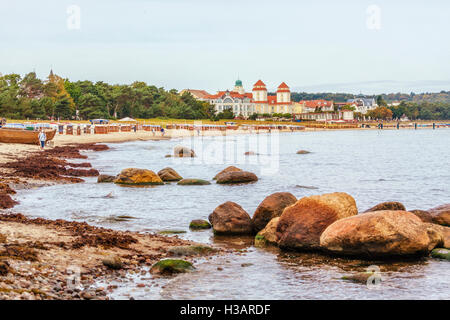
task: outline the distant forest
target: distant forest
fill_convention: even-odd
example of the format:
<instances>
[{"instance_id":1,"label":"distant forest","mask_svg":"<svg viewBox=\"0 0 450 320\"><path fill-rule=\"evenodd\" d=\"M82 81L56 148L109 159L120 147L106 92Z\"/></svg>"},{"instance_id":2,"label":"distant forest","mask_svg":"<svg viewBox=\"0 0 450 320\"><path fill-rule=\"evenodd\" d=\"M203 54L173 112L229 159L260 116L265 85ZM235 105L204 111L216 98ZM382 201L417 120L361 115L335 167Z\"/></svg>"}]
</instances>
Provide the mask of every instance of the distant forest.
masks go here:
<instances>
[{"instance_id":1,"label":"distant forest","mask_svg":"<svg viewBox=\"0 0 450 320\"><path fill-rule=\"evenodd\" d=\"M33 71L22 77L17 74L9 74L0 76L0 116L12 119L81 119L104 118L115 119L124 117L145 118L205 119L216 120L230 117L231 113L216 114L213 106L206 102L196 100L188 93L181 95L175 89L167 90L141 82L135 82L129 85L111 84L103 82L79 81L73 82L58 76L51 72L45 80L39 79ZM442 91L438 93L383 94L375 97L380 106L385 106L392 111L392 118L399 118L404 114L413 120L417 119L430 120L450 120L450 91ZM358 96L344 93L316 93L292 92L292 101L320 99L331 100L339 103ZM392 107L386 104L397 101L402 103L398 106Z\"/></svg>"}]
</instances>

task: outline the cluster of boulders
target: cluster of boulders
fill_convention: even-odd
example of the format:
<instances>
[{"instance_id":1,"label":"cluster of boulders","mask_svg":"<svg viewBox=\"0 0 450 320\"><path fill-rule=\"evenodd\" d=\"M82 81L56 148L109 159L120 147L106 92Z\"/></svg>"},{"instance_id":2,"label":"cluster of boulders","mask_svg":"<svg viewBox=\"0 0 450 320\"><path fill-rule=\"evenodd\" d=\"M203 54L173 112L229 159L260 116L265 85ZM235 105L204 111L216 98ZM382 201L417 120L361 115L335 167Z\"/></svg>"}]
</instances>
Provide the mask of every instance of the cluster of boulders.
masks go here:
<instances>
[{"instance_id":1,"label":"cluster of boulders","mask_svg":"<svg viewBox=\"0 0 450 320\"><path fill-rule=\"evenodd\" d=\"M356 202L349 194L340 192L304 197L297 200L295 196L287 192L279 192L266 197L256 210L252 218L238 203L228 202L219 205L208 217L215 234L230 235L256 234L255 244L273 244L287 250L316 251L344 255L371 258L384 258L428 255L434 248L450 248L450 203L427 211L419 210L407 211L403 204L396 202L385 202L363 212L358 213Z\"/></svg>"},{"instance_id":2,"label":"cluster of boulders","mask_svg":"<svg viewBox=\"0 0 450 320\"><path fill-rule=\"evenodd\" d=\"M201 179L185 178L178 174L173 168L168 167L161 170L157 173L147 169L129 168L122 170L121 173L116 176L102 174L98 176L97 183L114 183L122 185L161 185L167 182L177 182L178 185L207 185L211 184L209 181ZM233 166L230 166L218 173L213 179L219 184L238 184L249 183L258 181L258 177L253 173L245 171Z\"/></svg>"}]
</instances>

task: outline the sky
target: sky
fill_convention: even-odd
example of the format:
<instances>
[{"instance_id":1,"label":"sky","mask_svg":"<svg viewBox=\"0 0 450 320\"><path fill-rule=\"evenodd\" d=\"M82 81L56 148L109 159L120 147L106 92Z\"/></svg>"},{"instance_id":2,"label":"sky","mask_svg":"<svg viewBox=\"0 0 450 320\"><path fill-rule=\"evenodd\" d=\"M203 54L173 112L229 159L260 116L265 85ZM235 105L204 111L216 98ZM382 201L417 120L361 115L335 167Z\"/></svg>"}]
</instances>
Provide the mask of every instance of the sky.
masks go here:
<instances>
[{"instance_id":1,"label":"sky","mask_svg":"<svg viewBox=\"0 0 450 320\"><path fill-rule=\"evenodd\" d=\"M419 1L345 0L338 1L286 0L89 0L0 0L0 74L17 73L23 75L33 70L44 79L52 68L56 74L74 81L79 80L104 81L110 83L129 83L141 81L168 89L203 89L213 92L231 88L239 76L248 92L258 79L262 79L271 91L284 81L295 91L320 92L324 91L375 94L386 92L433 92L450 89L450 1L442 0Z\"/></svg>"}]
</instances>

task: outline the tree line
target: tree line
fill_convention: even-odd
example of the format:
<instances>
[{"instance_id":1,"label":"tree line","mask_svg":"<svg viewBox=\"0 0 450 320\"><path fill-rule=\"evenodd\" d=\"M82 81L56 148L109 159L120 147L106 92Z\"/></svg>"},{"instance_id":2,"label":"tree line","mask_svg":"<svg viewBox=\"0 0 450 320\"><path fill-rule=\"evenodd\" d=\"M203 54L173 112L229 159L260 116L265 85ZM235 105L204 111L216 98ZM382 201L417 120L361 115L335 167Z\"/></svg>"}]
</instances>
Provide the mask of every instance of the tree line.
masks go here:
<instances>
[{"instance_id":1,"label":"tree line","mask_svg":"<svg viewBox=\"0 0 450 320\"><path fill-rule=\"evenodd\" d=\"M74 82L63 78L51 72L45 80L39 79L33 71L22 77L17 74L9 74L0 76L0 116L12 119L65 119L69 120L78 119L83 120L97 118L115 119L124 117L145 118L204 119L216 120L221 119L230 119L234 117L233 113L228 110L216 115L213 104L203 101L198 101L188 93L180 95L176 89L168 90L137 81L131 84L110 84L100 81L95 83L87 80ZM450 120L450 92L442 91L440 93L408 94L385 94L375 97L381 109L372 111L371 117L389 118L398 119L404 114L411 120L421 119L426 120ZM323 99L338 102L343 102L356 97L352 94L342 93L316 93L292 92L291 101ZM402 100L398 106L387 106L391 99Z\"/></svg>"},{"instance_id":2,"label":"tree line","mask_svg":"<svg viewBox=\"0 0 450 320\"><path fill-rule=\"evenodd\" d=\"M180 96L176 90L166 90L149 85L143 82L135 82L130 85L109 84L101 81L94 83L90 81L80 81L72 82L56 75L51 72L45 81L38 78L34 72L30 72L23 77L17 74L9 74L0 77L0 116L15 119L82 119L105 118L112 119L125 117L144 118L162 117L184 119L212 119L216 117L213 106L207 102L199 101L194 98L188 92Z\"/></svg>"}]
</instances>

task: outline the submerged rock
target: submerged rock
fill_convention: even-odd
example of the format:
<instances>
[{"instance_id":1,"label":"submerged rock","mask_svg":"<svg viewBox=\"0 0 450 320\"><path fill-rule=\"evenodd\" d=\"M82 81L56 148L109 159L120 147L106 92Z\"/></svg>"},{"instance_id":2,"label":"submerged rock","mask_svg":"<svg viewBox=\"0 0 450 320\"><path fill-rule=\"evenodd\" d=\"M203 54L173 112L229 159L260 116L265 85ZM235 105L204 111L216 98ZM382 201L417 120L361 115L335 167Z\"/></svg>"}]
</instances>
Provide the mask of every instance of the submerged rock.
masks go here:
<instances>
[{"instance_id":1,"label":"submerged rock","mask_svg":"<svg viewBox=\"0 0 450 320\"><path fill-rule=\"evenodd\" d=\"M450 250L443 248L437 248L431 251L431 257L441 259L450 261Z\"/></svg>"},{"instance_id":2,"label":"submerged rock","mask_svg":"<svg viewBox=\"0 0 450 320\"><path fill-rule=\"evenodd\" d=\"M160 177L162 181L178 181L183 179L175 170L169 167L163 169L158 172L158 176Z\"/></svg>"},{"instance_id":3,"label":"submerged rock","mask_svg":"<svg viewBox=\"0 0 450 320\"><path fill-rule=\"evenodd\" d=\"M445 204L428 210L432 217L434 223L446 226L450 226L450 204Z\"/></svg>"},{"instance_id":4,"label":"submerged rock","mask_svg":"<svg viewBox=\"0 0 450 320\"><path fill-rule=\"evenodd\" d=\"M97 183L110 183L114 182L114 181L117 177L115 176L103 174L100 174L97 179Z\"/></svg>"},{"instance_id":5,"label":"submerged rock","mask_svg":"<svg viewBox=\"0 0 450 320\"><path fill-rule=\"evenodd\" d=\"M189 228L192 229L209 229L212 227L210 223L206 220L200 219L196 219L198 220L192 220L189 225Z\"/></svg>"},{"instance_id":6,"label":"submerged rock","mask_svg":"<svg viewBox=\"0 0 450 320\"><path fill-rule=\"evenodd\" d=\"M412 213L405 211L377 211L350 217L336 221L327 228L320 237L320 245L324 248L331 252L346 255L355 255L363 257L372 257L387 258L397 256L417 256L426 255L434 248L443 243L442 235L430 228Z\"/></svg>"},{"instance_id":7,"label":"submerged rock","mask_svg":"<svg viewBox=\"0 0 450 320\"><path fill-rule=\"evenodd\" d=\"M192 271L195 269L193 265L189 262L184 260L176 259L163 259L156 263L151 267L150 271L152 274L169 275L177 273L183 273Z\"/></svg>"},{"instance_id":8,"label":"submerged rock","mask_svg":"<svg viewBox=\"0 0 450 320\"><path fill-rule=\"evenodd\" d=\"M302 198L292 205L286 208L281 215L277 228L277 235L280 247L303 250L320 249L320 237L323 231L330 225L337 220L356 215L358 212L355 200L349 195L345 193L329 193L331 194L316 195Z\"/></svg>"},{"instance_id":9,"label":"submerged rock","mask_svg":"<svg viewBox=\"0 0 450 320\"><path fill-rule=\"evenodd\" d=\"M214 232L218 234L251 234L253 231L253 225L250 217L248 213L239 205L233 202L228 201L222 204L216 208L209 216L209 220L213 227Z\"/></svg>"},{"instance_id":10,"label":"submerged rock","mask_svg":"<svg viewBox=\"0 0 450 320\"><path fill-rule=\"evenodd\" d=\"M253 151L248 151L243 154L247 156L251 155L255 155L257 154Z\"/></svg>"},{"instance_id":11,"label":"submerged rock","mask_svg":"<svg viewBox=\"0 0 450 320\"><path fill-rule=\"evenodd\" d=\"M182 234L187 232L184 230L162 230L157 233L159 234L165 235L170 234Z\"/></svg>"},{"instance_id":12,"label":"submerged rock","mask_svg":"<svg viewBox=\"0 0 450 320\"><path fill-rule=\"evenodd\" d=\"M214 180L216 180L217 179L219 175L230 172L240 171L244 171L243 170L234 166L230 166L221 171L217 174L216 175L213 179Z\"/></svg>"},{"instance_id":13,"label":"submerged rock","mask_svg":"<svg viewBox=\"0 0 450 320\"><path fill-rule=\"evenodd\" d=\"M208 181L200 179L183 179L176 184L181 185L209 185L212 184Z\"/></svg>"},{"instance_id":14,"label":"submerged rock","mask_svg":"<svg viewBox=\"0 0 450 320\"><path fill-rule=\"evenodd\" d=\"M114 179L114 183L118 184L131 185L160 185L164 184L160 177L157 174L150 170L144 169L130 168L126 168L128 169L123 169L115 181Z\"/></svg>"},{"instance_id":15,"label":"submerged rock","mask_svg":"<svg viewBox=\"0 0 450 320\"><path fill-rule=\"evenodd\" d=\"M255 244L258 245L273 244L277 244L278 242L276 231L279 221L280 217L274 217L265 227L265 228L260 231L255 237Z\"/></svg>"},{"instance_id":16,"label":"submerged rock","mask_svg":"<svg viewBox=\"0 0 450 320\"><path fill-rule=\"evenodd\" d=\"M191 245L189 246L178 246L172 247L167 251L170 253L174 255L183 256L202 255L211 253L216 251L217 250L209 246L201 245Z\"/></svg>"},{"instance_id":17,"label":"submerged rock","mask_svg":"<svg viewBox=\"0 0 450 320\"><path fill-rule=\"evenodd\" d=\"M270 221L274 218L280 216L285 208L295 203L298 200L295 196L288 192L278 192L268 196L260 203L255 212L252 219L254 226L255 232L258 232L264 228L267 224Z\"/></svg>"},{"instance_id":18,"label":"submerged rock","mask_svg":"<svg viewBox=\"0 0 450 320\"><path fill-rule=\"evenodd\" d=\"M342 276L341 279L344 280L362 284L367 284L368 281L371 276L373 276L373 273L369 272L360 272L354 274Z\"/></svg>"},{"instance_id":19,"label":"submerged rock","mask_svg":"<svg viewBox=\"0 0 450 320\"><path fill-rule=\"evenodd\" d=\"M406 209L404 205L402 203L398 202L385 202L378 204L375 206L363 212L371 212L385 210L397 210L406 211Z\"/></svg>"},{"instance_id":20,"label":"submerged rock","mask_svg":"<svg viewBox=\"0 0 450 320\"><path fill-rule=\"evenodd\" d=\"M246 183L258 181L258 180L257 176L253 173L245 171L234 171L230 172L224 173L218 176L216 180L218 184L233 184Z\"/></svg>"},{"instance_id":21,"label":"submerged rock","mask_svg":"<svg viewBox=\"0 0 450 320\"><path fill-rule=\"evenodd\" d=\"M196 156L195 152L191 149L187 147L183 146L176 146L174 149L174 157L196 157Z\"/></svg>"},{"instance_id":22,"label":"submerged rock","mask_svg":"<svg viewBox=\"0 0 450 320\"><path fill-rule=\"evenodd\" d=\"M297 154L309 154L310 152L311 151L304 150L300 150L295 153Z\"/></svg>"}]
</instances>

